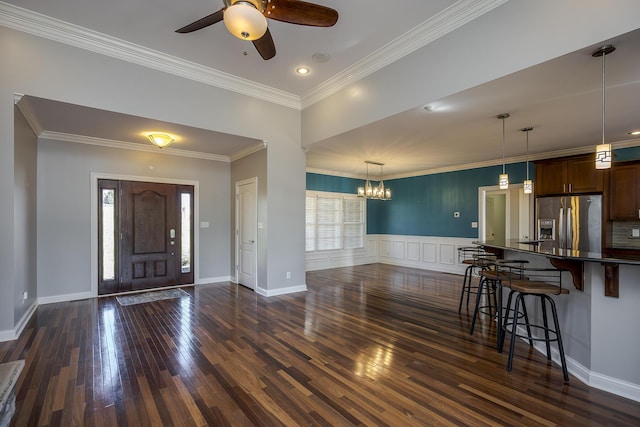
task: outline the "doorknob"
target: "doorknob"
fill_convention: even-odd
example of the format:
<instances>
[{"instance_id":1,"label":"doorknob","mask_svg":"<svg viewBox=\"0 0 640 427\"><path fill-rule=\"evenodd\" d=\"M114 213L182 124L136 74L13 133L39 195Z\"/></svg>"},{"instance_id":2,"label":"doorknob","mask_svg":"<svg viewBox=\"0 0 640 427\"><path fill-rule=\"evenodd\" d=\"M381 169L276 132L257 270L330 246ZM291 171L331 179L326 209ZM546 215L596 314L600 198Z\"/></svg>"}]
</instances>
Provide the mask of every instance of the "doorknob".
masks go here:
<instances>
[{"instance_id":1,"label":"doorknob","mask_svg":"<svg viewBox=\"0 0 640 427\"><path fill-rule=\"evenodd\" d=\"M250 243L255 243L255 241L253 240L249 240Z\"/></svg>"}]
</instances>

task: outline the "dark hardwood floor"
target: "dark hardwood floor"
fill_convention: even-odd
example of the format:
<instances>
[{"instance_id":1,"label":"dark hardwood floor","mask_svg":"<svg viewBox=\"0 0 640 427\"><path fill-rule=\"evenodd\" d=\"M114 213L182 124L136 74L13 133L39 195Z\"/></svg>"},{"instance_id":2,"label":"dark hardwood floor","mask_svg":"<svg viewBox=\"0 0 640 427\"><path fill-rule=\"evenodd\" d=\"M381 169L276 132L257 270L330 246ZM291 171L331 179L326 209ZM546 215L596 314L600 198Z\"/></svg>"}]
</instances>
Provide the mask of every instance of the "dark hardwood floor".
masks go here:
<instances>
[{"instance_id":1,"label":"dark hardwood floor","mask_svg":"<svg viewBox=\"0 0 640 427\"><path fill-rule=\"evenodd\" d=\"M0 363L25 358L27 363L16 385L16 412L11 425L99 426L178 425L243 426L347 425L392 426L412 425L640 426L640 403L585 386L574 377L565 385L560 368L520 341L512 374L505 371L506 356L494 350L495 326L486 318L479 323L473 336L469 335L470 312L457 313L462 276L375 264L307 273L309 292L266 298L231 283L185 288L191 297L123 307L112 297L40 306L18 341L0 343Z\"/></svg>"}]
</instances>

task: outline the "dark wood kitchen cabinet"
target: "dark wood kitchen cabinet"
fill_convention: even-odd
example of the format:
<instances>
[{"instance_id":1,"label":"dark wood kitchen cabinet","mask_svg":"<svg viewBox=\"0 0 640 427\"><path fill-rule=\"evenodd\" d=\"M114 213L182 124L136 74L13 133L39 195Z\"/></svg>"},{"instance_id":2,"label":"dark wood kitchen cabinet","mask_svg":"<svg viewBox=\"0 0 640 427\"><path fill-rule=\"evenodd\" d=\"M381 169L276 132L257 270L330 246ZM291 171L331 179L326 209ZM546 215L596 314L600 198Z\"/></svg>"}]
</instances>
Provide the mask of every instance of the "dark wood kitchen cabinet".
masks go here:
<instances>
[{"instance_id":1,"label":"dark wood kitchen cabinet","mask_svg":"<svg viewBox=\"0 0 640 427\"><path fill-rule=\"evenodd\" d=\"M583 155L536 161L535 164L536 196L543 196L569 194L597 193L604 191L604 172L595 168L594 154Z\"/></svg>"},{"instance_id":2,"label":"dark wood kitchen cabinet","mask_svg":"<svg viewBox=\"0 0 640 427\"><path fill-rule=\"evenodd\" d=\"M620 165L614 165L610 171L609 193L610 197L610 220L636 221L640 219L640 163L636 163Z\"/></svg>"}]
</instances>

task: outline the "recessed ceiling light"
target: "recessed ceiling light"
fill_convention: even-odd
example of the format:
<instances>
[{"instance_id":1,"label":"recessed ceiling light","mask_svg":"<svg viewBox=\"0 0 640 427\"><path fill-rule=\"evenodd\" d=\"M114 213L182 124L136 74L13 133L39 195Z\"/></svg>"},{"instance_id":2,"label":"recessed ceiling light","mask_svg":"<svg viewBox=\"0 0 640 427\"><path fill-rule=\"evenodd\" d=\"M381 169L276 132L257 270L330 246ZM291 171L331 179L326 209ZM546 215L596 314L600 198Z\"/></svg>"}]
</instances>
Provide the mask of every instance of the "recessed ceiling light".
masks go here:
<instances>
[{"instance_id":1,"label":"recessed ceiling light","mask_svg":"<svg viewBox=\"0 0 640 427\"><path fill-rule=\"evenodd\" d=\"M296 68L296 73L300 75L306 75L310 73L310 69L308 67L304 66L299 66L301 67Z\"/></svg>"},{"instance_id":2,"label":"recessed ceiling light","mask_svg":"<svg viewBox=\"0 0 640 427\"><path fill-rule=\"evenodd\" d=\"M640 130L635 130L630 132L627 134L634 136L639 136L640 134Z\"/></svg>"}]
</instances>

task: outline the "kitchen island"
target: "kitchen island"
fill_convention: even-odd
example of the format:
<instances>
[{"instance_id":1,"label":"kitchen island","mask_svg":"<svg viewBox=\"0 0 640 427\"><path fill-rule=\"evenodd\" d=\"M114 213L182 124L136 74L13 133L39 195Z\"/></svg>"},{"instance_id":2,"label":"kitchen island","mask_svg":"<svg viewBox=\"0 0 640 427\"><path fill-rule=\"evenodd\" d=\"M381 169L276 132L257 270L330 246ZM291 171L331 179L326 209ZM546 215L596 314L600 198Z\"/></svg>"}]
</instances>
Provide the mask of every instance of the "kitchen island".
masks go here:
<instances>
[{"instance_id":1,"label":"kitchen island","mask_svg":"<svg viewBox=\"0 0 640 427\"><path fill-rule=\"evenodd\" d=\"M604 287L605 296L612 297L619 297L619 265L640 265L640 257L635 258L630 256L624 258L608 256L607 252L589 252L572 249L559 248L554 241L512 239L504 242L488 241L478 241L474 242L500 257L504 257L504 251L509 251L534 254L546 257L552 265L558 268L570 271L572 276L575 288L584 291L584 262L600 263L604 269L605 289Z\"/></svg>"},{"instance_id":2,"label":"kitchen island","mask_svg":"<svg viewBox=\"0 0 640 427\"><path fill-rule=\"evenodd\" d=\"M512 240L506 242L484 241L473 242L507 259L525 259L534 266L546 267L550 264L570 271L577 290L556 299L569 371L587 384L640 402L640 335L637 331L640 319L640 259L632 257L609 257L606 252L596 253L554 248L553 242ZM554 360L558 363L557 352L552 352ZM544 348L535 346L544 353Z\"/></svg>"}]
</instances>

